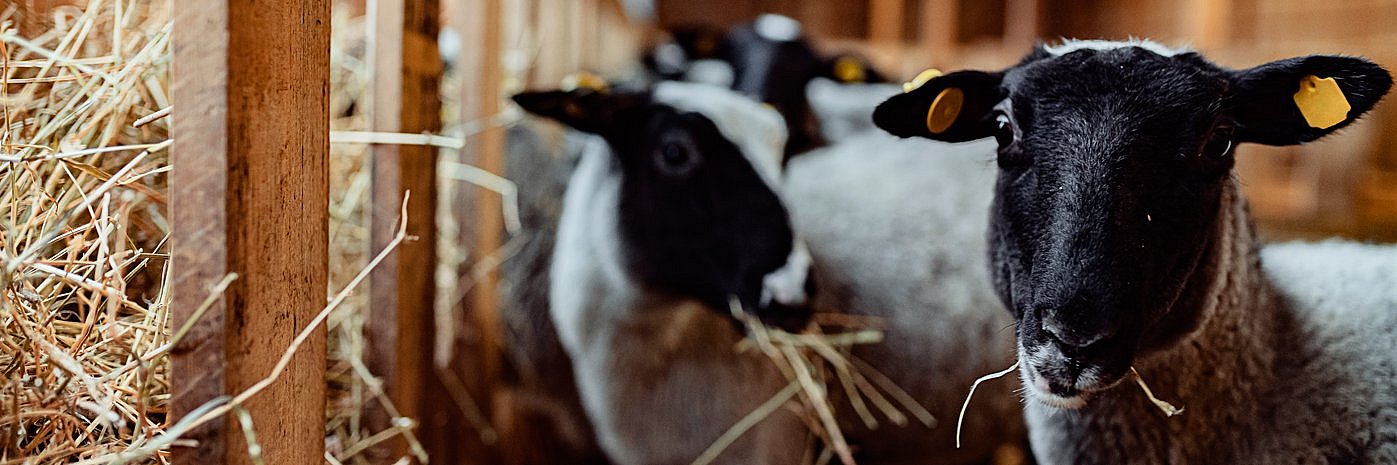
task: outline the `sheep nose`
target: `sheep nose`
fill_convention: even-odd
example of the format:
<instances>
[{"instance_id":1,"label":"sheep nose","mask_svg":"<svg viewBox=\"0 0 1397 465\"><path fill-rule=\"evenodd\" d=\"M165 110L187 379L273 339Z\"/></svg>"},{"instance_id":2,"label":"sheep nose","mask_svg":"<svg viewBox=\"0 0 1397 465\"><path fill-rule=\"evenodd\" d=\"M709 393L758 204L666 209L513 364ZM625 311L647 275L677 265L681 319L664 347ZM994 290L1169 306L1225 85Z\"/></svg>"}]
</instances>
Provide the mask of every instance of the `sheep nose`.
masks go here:
<instances>
[{"instance_id":1,"label":"sheep nose","mask_svg":"<svg viewBox=\"0 0 1397 465\"><path fill-rule=\"evenodd\" d=\"M1043 330L1047 333L1050 339L1064 348L1084 348L1101 341L1111 336L1112 332L1105 330L1090 330L1079 324L1064 323L1052 317L1047 317L1042 325Z\"/></svg>"}]
</instances>

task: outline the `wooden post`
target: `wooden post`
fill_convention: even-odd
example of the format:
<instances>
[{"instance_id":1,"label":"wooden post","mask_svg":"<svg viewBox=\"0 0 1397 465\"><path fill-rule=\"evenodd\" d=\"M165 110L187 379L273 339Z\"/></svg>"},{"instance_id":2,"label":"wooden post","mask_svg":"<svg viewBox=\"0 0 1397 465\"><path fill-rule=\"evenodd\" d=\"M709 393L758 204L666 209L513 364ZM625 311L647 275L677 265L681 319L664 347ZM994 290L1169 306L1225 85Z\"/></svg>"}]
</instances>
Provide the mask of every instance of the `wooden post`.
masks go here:
<instances>
[{"instance_id":1,"label":"wooden post","mask_svg":"<svg viewBox=\"0 0 1397 465\"><path fill-rule=\"evenodd\" d=\"M1205 52L1213 52L1226 46L1231 36L1231 13L1233 6L1229 0L1190 0L1182 3L1179 28L1182 35L1188 39L1193 47Z\"/></svg>"},{"instance_id":2,"label":"wooden post","mask_svg":"<svg viewBox=\"0 0 1397 465\"><path fill-rule=\"evenodd\" d=\"M959 2L955 0L923 0L921 5L920 40L927 58L927 63L933 66L944 68L958 66L959 55L958 38L959 10Z\"/></svg>"},{"instance_id":3,"label":"wooden post","mask_svg":"<svg viewBox=\"0 0 1397 465\"><path fill-rule=\"evenodd\" d=\"M297 333L326 305L328 222L329 1L323 0L208 0L201 2L175 2L172 70L174 111L171 185L173 233L172 327L182 326L210 293L210 287L231 272L239 277L172 351L172 423L219 395L233 395L268 375ZM322 329L304 343L278 381L247 402L265 463L272 465L323 462L325 395L325 333ZM235 418L229 417L194 430L186 436L199 442L195 447L174 446L172 453L175 464L250 464L249 450Z\"/></svg>"},{"instance_id":4,"label":"wooden post","mask_svg":"<svg viewBox=\"0 0 1397 465\"><path fill-rule=\"evenodd\" d=\"M1008 56L1017 56L1028 52L1030 48L1038 41L1041 34L1039 22L1040 6L1040 0L1007 0L1004 25L1003 45Z\"/></svg>"},{"instance_id":5,"label":"wooden post","mask_svg":"<svg viewBox=\"0 0 1397 465\"><path fill-rule=\"evenodd\" d=\"M473 72L463 73L458 91L462 121L477 121L496 117L502 111L502 85L504 70L502 65L504 13L502 0L462 0L457 17L453 19L463 33L459 67ZM466 375L463 380L466 390L482 410L481 414L497 427L508 410L507 399L497 398L502 358L502 330L499 315L498 274L492 266L471 288L465 306L464 338L458 346L458 353L466 354L455 367ZM462 219L462 238L470 254L466 267L457 273L467 272L498 251L503 243L503 218L500 196L493 192L477 187L466 189L458 200L467 214ZM504 172L504 128L490 127L472 137L459 156L460 160L496 174ZM480 436L470 435L465 444L479 447L487 453L477 455L472 463L505 463L496 454L505 454L504 448L485 447ZM517 2L511 8L519 8L523 2ZM509 447L530 447L510 443Z\"/></svg>"},{"instance_id":6,"label":"wooden post","mask_svg":"<svg viewBox=\"0 0 1397 465\"><path fill-rule=\"evenodd\" d=\"M868 10L868 21L869 41L874 44L882 46L889 46L903 43L903 28L904 0L870 0Z\"/></svg>"},{"instance_id":7,"label":"wooden post","mask_svg":"<svg viewBox=\"0 0 1397 465\"><path fill-rule=\"evenodd\" d=\"M404 191L412 191L408 206L408 233L417 239L404 243L370 275L369 367L381 379L400 414L421 422L418 432L433 463L445 463L457 443L429 433L441 429L455 430L457 435L467 434L440 382L433 364L435 283L433 278L437 261L436 221L436 148L421 146L379 145L372 147L371 169L370 236L371 250L380 250L394 238ZM438 0L369 0L370 60L373 67L370 110L370 130L411 133L438 132L441 128L440 86L443 70L436 41L440 26L440 6ZM369 426L375 433L390 426L387 413L376 408L369 413ZM395 439L389 445L395 458L407 453L407 442Z\"/></svg>"}]
</instances>

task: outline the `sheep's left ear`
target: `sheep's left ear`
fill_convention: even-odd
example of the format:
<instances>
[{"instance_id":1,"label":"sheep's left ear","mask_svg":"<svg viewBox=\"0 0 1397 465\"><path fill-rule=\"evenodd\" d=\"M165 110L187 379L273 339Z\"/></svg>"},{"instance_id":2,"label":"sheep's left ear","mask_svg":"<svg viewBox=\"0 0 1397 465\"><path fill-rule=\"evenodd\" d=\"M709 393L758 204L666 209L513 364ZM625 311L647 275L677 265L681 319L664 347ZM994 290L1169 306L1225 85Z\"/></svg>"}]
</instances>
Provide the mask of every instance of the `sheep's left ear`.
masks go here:
<instances>
[{"instance_id":1,"label":"sheep's left ear","mask_svg":"<svg viewBox=\"0 0 1397 465\"><path fill-rule=\"evenodd\" d=\"M583 87L568 91L559 90L526 92L514 95L513 100L526 111L555 120L578 130L595 134L605 135L620 124L620 117L625 111L642 105L645 99L643 95L628 93L615 93Z\"/></svg>"},{"instance_id":2,"label":"sheep's left ear","mask_svg":"<svg viewBox=\"0 0 1397 465\"><path fill-rule=\"evenodd\" d=\"M949 142L963 142L992 136L996 127L991 114L995 105L1003 99L1000 87L1003 74L977 71L961 71L926 79L929 70L912 82L904 85L904 92L889 98L874 109L873 120L876 126L898 137L920 137Z\"/></svg>"},{"instance_id":3,"label":"sheep's left ear","mask_svg":"<svg viewBox=\"0 0 1397 465\"><path fill-rule=\"evenodd\" d=\"M1384 68L1365 59L1350 57L1315 55L1282 60L1235 72L1233 89L1227 103L1232 109L1237 122L1236 134L1239 142L1252 142L1270 145L1293 145L1316 140L1350 124L1372 108L1390 89L1393 79Z\"/></svg>"}]
</instances>

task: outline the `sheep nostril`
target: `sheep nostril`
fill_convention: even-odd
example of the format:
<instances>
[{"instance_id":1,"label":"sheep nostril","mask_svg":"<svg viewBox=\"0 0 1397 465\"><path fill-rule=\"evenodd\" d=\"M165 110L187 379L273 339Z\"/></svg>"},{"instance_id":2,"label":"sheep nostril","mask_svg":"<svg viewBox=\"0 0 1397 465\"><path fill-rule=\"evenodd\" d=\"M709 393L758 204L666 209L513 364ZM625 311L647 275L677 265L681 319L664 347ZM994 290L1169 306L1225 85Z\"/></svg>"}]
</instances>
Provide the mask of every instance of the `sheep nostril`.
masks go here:
<instances>
[{"instance_id":1,"label":"sheep nostril","mask_svg":"<svg viewBox=\"0 0 1397 465\"><path fill-rule=\"evenodd\" d=\"M1087 348L1107 338L1110 334L1100 331L1088 333L1066 329L1061 325L1046 323L1042 325L1046 337L1061 348L1076 351Z\"/></svg>"}]
</instances>

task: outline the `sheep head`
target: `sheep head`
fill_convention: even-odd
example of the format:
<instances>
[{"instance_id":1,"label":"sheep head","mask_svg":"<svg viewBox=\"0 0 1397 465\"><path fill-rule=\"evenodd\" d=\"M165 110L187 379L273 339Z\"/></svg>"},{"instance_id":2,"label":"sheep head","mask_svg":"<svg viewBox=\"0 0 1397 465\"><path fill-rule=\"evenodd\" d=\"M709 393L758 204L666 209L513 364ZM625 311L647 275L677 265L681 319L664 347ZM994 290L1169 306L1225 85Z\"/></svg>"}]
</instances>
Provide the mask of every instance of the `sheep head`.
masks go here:
<instances>
[{"instance_id":1,"label":"sheep head","mask_svg":"<svg viewBox=\"0 0 1397 465\"><path fill-rule=\"evenodd\" d=\"M1120 383L1138 355L1169 347L1204 323L1197 291L1207 279L1210 245L1236 239L1215 237L1215 225L1232 172L1236 144L1292 145L1315 140L1347 125L1373 107L1392 85L1386 70L1361 58L1319 56L1292 58L1237 71L1221 67L1192 52L1170 49L1151 42L1070 41L1059 46L1039 46L1017 65L998 72L963 71L936 77L878 106L874 123L892 134L954 142L993 137L999 142L997 161L1000 168L989 234L992 275L998 294L1017 319L1022 374L1035 398L1055 407L1078 408L1093 394Z\"/></svg>"},{"instance_id":2,"label":"sheep head","mask_svg":"<svg viewBox=\"0 0 1397 465\"><path fill-rule=\"evenodd\" d=\"M797 240L777 190L785 128L778 113L731 91L707 85L667 82L645 91L605 91L586 89L527 92L513 97L526 110L601 137L609 147L615 172L618 195L617 204L589 208L616 208L614 224L598 226L617 229L613 238L624 256L620 265L634 285L670 297L699 300L721 314L730 314L730 300L735 298L745 310L788 329L803 328L809 316L807 297L809 257Z\"/></svg>"}]
</instances>

